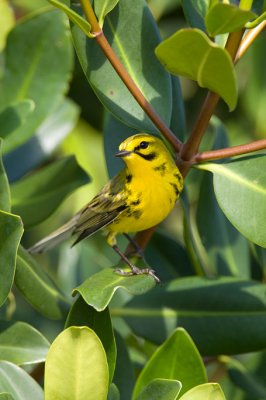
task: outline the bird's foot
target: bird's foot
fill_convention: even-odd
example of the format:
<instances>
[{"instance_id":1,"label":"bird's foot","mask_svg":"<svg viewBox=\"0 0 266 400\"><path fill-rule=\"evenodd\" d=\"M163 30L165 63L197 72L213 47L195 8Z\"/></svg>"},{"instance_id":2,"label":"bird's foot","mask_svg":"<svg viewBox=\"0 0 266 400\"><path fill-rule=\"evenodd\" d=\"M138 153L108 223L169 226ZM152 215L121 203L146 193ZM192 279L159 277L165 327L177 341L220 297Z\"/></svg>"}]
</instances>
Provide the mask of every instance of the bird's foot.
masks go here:
<instances>
[{"instance_id":1,"label":"bird's foot","mask_svg":"<svg viewBox=\"0 0 266 400\"><path fill-rule=\"evenodd\" d=\"M147 268L142 269L137 267L133 265L130 265L130 267L131 271L125 271L122 269L115 269L114 272L120 275L125 276L144 275L149 275L153 277L156 282L156 283L160 283L160 280L156 275L154 270Z\"/></svg>"}]
</instances>

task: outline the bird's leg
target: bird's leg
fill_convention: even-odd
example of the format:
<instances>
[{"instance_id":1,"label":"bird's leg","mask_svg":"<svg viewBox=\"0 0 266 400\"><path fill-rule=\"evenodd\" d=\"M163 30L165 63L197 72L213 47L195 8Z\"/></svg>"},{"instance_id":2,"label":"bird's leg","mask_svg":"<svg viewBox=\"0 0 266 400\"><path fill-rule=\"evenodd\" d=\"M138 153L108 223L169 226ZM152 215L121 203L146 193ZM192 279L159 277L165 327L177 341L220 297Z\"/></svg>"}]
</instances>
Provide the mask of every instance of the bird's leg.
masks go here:
<instances>
[{"instance_id":1,"label":"bird's leg","mask_svg":"<svg viewBox=\"0 0 266 400\"><path fill-rule=\"evenodd\" d=\"M147 268L142 269L137 267L131 263L129 259L126 256L119 248L117 245L115 236L117 234L110 232L108 235L107 239L108 245L109 243L114 250L129 267L130 267L131 271L128 272L121 269L115 269L115 272L120 275L124 276L143 275L149 275L153 277L157 283L160 283L160 280L156 275L154 270Z\"/></svg>"},{"instance_id":2,"label":"bird's leg","mask_svg":"<svg viewBox=\"0 0 266 400\"><path fill-rule=\"evenodd\" d=\"M142 249L138 243L137 242L137 241L132 238L129 234L125 233L124 234L124 235L133 247L135 250L137 255L139 255L144 261L144 254ZM130 252L129 254L131 254Z\"/></svg>"}]
</instances>

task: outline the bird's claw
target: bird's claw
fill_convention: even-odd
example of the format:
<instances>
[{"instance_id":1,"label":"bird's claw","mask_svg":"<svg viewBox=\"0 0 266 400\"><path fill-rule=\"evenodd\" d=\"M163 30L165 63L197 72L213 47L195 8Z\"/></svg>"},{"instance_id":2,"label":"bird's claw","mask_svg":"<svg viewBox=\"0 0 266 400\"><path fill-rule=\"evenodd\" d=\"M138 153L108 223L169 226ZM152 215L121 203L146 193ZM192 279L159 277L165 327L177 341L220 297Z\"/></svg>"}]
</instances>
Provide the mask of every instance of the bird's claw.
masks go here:
<instances>
[{"instance_id":1,"label":"bird's claw","mask_svg":"<svg viewBox=\"0 0 266 400\"><path fill-rule=\"evenodd\" d=\"M155 271L152 269L146 268L144 269L138 268L133 265L129 268L131 268L131 271L125 271L122 269L118 269L120 268L115 269L114 272L120 275L125 276L144 275L149 275L153 277L156 282L156 283L160 283L160 279L156 276Z\"/></svg>"}]
</instances>

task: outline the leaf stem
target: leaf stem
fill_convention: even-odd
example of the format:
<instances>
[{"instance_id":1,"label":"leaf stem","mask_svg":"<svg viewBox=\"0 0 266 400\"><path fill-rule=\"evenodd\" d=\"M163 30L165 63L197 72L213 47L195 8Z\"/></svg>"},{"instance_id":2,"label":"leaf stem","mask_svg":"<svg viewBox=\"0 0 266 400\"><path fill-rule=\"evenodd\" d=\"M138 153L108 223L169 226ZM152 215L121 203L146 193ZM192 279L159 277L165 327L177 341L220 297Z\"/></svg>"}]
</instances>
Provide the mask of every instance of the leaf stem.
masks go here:
<instances>
[{"instance_id":1,"label":"leaf stem","mask_svg":"<svg viewBox=\"0 0 266 400\"><path fill-rule=\"evenodd\" d=\"M146 99L134 81L128 73L126 69L117 56L114 52L107 40L97 20L89 0L80 0L86 18L91 25L94 36L97 43L115 70L119 76L138 103L154 124L165 137L172 145L176 152L180 151L182 143L174 134L168 127L165 123L155 111L150 104Z\"/></svg>"},{"instance_id":2,"label":"leaf stem","mask_svg":"<svg viewBox=\"0 0 266 400\"><path fill-rule=\"evenodd\" d=\"M239 59L243 56L254 41L261 32L266 26L266 20L264 20L264 21L254 28L248 31L246 35L243 38L241 42L235 59L235 63L239 61Z\"/></svg>"},{"instance_id":3,"label":"leaf stem","mask_svg":"<svg viewBox=\"0 0 266 400\"><path fill-rule=\"evenodd\" d=\"M211 151L206 151L195 155L194 160L195 163L207 161L220 159L249 153L261 150L266 149L266 139L260 139L262 140L257 140L246 144L234 146L227 148L220 149Z\"/></svg>"}]
</instances>

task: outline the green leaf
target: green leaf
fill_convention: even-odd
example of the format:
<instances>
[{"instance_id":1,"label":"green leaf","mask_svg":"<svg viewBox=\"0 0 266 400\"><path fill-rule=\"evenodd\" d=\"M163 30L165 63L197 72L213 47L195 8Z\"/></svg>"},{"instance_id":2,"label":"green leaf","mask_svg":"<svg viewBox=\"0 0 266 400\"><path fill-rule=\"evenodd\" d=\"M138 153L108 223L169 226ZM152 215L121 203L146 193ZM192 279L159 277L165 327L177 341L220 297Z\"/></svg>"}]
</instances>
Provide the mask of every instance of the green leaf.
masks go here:
<instances>
[{"instance_id":1,"label":"green leaf","mask_svg":"<svg viewBox=\"0 0 266 400\"><path fill-rule=\"evenodd\" d=\"M94 36L91 32L91 26L89 22L71 9L61 2L56 0L48 0L49 2L57 8L66 13L66 14L70 20L90 38L94 38Z\"/></svg>"},{"instance_id":2,"label":"green leaf","mask_svg":"<svg viewBox=\"0 0 266 400\"><path fill-rule=\"evenodd\" d=\"M66 98L57 106L54 112L50 114L48 118L40 125L35 134L25 143L9 153L5 157L5 165L10 181L15 181L19 179L27 173L37 167L53 153L59 145L73 129L77 122L79 114L79 108L74 102L67 98ZM72 148L72 154L76 154L74 150Z\"/></svg>"},{"instance_id":3,"label":"green leaf","mask_svg":"<svg viewBox=\"0 0 266 400\"><path fill-rule=\"evenodd\" d=\"M0 359L8 361L18 365L29 364L37 363L45 361L46 355L48 351L50 345L44 336L33 327L23 322L17 322L7 329L0 334Z\"/></svg>"},{"instance_id":4,"label":"green leaf","mask_svg":"<svg viewBox=\"0 0 266 400\"><path fill-rule=\"evenodd\" d=\"M205 369L200 355L192 340L185 330L179 327L155 352L150 359L141 372L136 383L133 394L133 400L137 399L142 390L155 379L160 378L178 380L182 385L181 393L185 392L196 385L207 382L207 379ZM184 360L188 360L185 364Z\"/></svg>"},{"instance_id":5,"label":"green leaf","mask_svg":"<svg viewBox=\"0 0 266 400\"><path fill-rule=\"evenodd\" d=\"M181 400L205 400L209 399L214 400L226 400L223 392L219 384L215 383L206 383L193 388L184 394L180 399Z\"/></svg>"},{"instance_id":6,"label":"green leaf","mask_svg":"<svg viewBox=\"0 0 266 400\"><path fill-rule=\"evenodd\" d=\"M175 380L165 379L155 379L145 387L137 398L137 400L162 400L160 399L167 400L176 400L179 393L181 389L182 385L179 381Z\"/></svg>"},{"instance_id":7,"label":"green leaf","mask_svg":"<svg viewBox=\"0 0 266 400\"><path fill-rule=\"evenodd\" d=\"M43 400L43 390L32 377L21 368L9 362L5 361L0 361L0 392L6 392L11 395L14 400L24 400L29 398L29 394L31 399L38 400Z\"/></svg>"},{"instance_id":8,"label":"green leaf","mask_svg":"<svg viewBox=\"0 0 266 400\"><path fill-rule=\"evenodd\" d=\"M98 311L103 311L107 307L116 291L121 288L133 295L140 295L152 289L155 285L155 279L148 275L126 276L118 275L112 268L106 268L98 273L94 274L79 286L73 290L73 295L79 293L87 303Z\"/></svg>"},{"instance_id":9,"label":"green leaf","mask_svg":"<svg viewBox=\"0 0 266 400\"><path fill-rule=\"evenodd\" d=\"M17 129L22 126L24 122L26 122L28 115L34 111L35 105L33 101L28 99L17 100L14 104L9 105L2 110L1 111L0 115L1 137L4 138L13 133Z\"/></svg>"},{"instance_id":10,"label":"green leaf","mask_svg":"<svg viewBox=\"0 0 266 400\"><path fill-rule=\"evenodd\" d=\"M154 55L154 49L160 41L158 29L150 12L144 0L140 0L134 3L134 8L131 0L122 0L105 18L104 33L113 50L125 67L133 80L140 89L147 100L166 123L170 123L172 111L171 80L169 75L162 67ZM139 130L153 133L158 131L128 90L109 62L106 62L106 57L95 41L85 39L84 35L77 27L73 26L72 33L77 54L83 70L90 84L104 106L125 124ZM81 6L73 5L78 13L82 14ZM151 82L150 76L154 77Z\"/></svg>"},{"instance_id":11,"label":"green leaf","mask_svg":"<svg viewBox=\"0 0 266 400\"><path fill-rule=\"evenodd\" d=\"M49 217L67 196L75 189L89 181L87 174L81 168L78 164L74 156L69 156L52 163L46 167L27 177L11 185L12 210L22 217L24 224L27 228L36 225Z\"/></svg>"},{"instance_id":12,"label":"green leaf","mask_svg":"<svg viewBox=\"0 0 266 400\"><path fill-rule=\"evenodd\" d=\"M172 110L172 115L170 123L170 128L181 141L184 141L186 137L187 130L186 123L186 117L183 98L181 87L179 79L175 76L171 75L172 81L172 99L174 106Z\"/></svg>"},{"instance_id":13,"label":"green leaf","mask_svg":"<svg viewBox=\"0 0 266 400\"><path fill-rule=\"evenodd\" d=\"M14 398L8 393L0 393L0 400L14 400Z\"/></svg>"},{"instance_id":14,"label":"green leaf","mask_svg":"<svg viewBox=\"0 0 266 400\"><path fill-rule=\"evenodd\" d=\"M4 48L6 43L6 39L9 32L11 30L15 23L15 18L13 10L8 1L9 0L2 0L0 3L0 50L1 52Z\"/></svg>"},{"instance_id":15,"label":"green leaf","mask_svg":"<svg viewBox=\"0 0 266 400\"><path fill-rule=\"evenodd\" d=\"M210 174L205 173L201 183L199 200L197 210L197 224L201 240L206 252L206 256L213 272L218 275L231 275L249 279L250 274L249 245L247 241L234 227L225 216L218 204L214 192L212 178Z\"/></svg>"},{"instance_id":16,"label":"green leaf","mask_svg":"<svg viewBox=\"0 0 266 400\"><path fill-rule=\"evenodd\" d=\"M121 400L124 399L131 399L135 381L134 371L133 364L128 352L129 349L126 344L123 338L115 331L115 336L117 348L117 356L116 367L113 381L118 388L121 396Z\"/></svg>"},{"instance_id":17,"label":"green leaf","mask_svg":"<svg viewBox=\"0 0 266 400\"><path fill-rule=\"evenodd\" d=\"M45 383L44 381L45 395L47 400L57 399L72 400L106 400L108 389L108 367L105 353L102 345L96 334L90 329L86 327L69 327L60 334L52 344L47 357L45 369Z\"/></svg>"},{"instance_id":18,"label":"green leaf","mask_svg":"<svg viewBox=\"0 0 266 400\"><path fill-rule=\"evenodd\" d=\"M247 367L235 359L229 359L229 362L225 365L227 365L228 373L231 380L235 385L247 393L251 398L262 399L266 399L266 387L264 377L260 378L258 373L259 365L257 365L253 374L247 369ZM259 354L259 353L252 356L262 356L263 353ZM264 357L260 357L262 362ZM265 369L265 362L264 367Z\"/></svg>"},{"instance_id":19,"label":"green leaf","mask_svg":"<svg viewBox=\"0 0 266 400\"><path fill-rule=\"evenodd\" d=\"M96 14L98 18L99 25L102 27L103 25L105 16L111 11L112 11L119 1L120 0L95 0L94 3L94 9Z\"/></svg>"},{"instance_id":20,"label":"green leaf","mask_svg":"<svg viewBox=\"0 0 266 400\"><path fill-rule=\"evenodd\" d=\"M20 247L18 252L15 279L15 283L20 292L33 307L43 315L52 319L61 319L63 314L63 309L66 308L66 301L56 288L49 277L28 253L27 251Z\"/></svg>"},{"instance_id":21,"label":"green leaf","mask_svg":"<svg viewBox=\"0 0 266 400\"><path fill-rule=\"evenodd\" d=\"M10 190L7 176L4 167L1 155L2 145L3 141L0 137L0 210L8 212L10 212L10 204L11 200L10 197Z\"/></svg>"},{"instance_id":22,"label":"green leaf","mask_svg":"<svg viewBox=\"0 0 266 400\"><path fill-rule=\"evenodd\" d=\"M250 22L247 22L245 26L246 28L251 29L255 28L258 25L266 19L266 11L265 11L254 20Z\"/></svg>"},{"instance_id":23,"label":"green leaf","mask_svg":"<svg viewBox=\"0 0 266 400\"><path fill-rule=\"evenodd\" d=\"M125 140L126 138L139 132L135 129L127 126L123 122L116 118L110 113L106 112L105 118L104 131L104 143L105 157L109 175L111 177L115 176L124 166L123 160L117 160L117 157L114 157L121 142Z\"/></svg>"},{"instance_id":24,"label":"green leaf","mask_svg":"<svg viewBox=\"0 0 266 400\"><path fill-rule=\"evenodd\" d=\"M168 71L175 75L180 75L185 76L193 80L197 81L198 85L202 87L207 88L221 96L228 105L231 111L235 108L237 100L237 88L234 67L231 59L227 51L223 49L210 40L203 32L197 29L181 29L156 47L155 54Z\"/></svg>"},{"instance_id":25,"label":"green leaf","mask_svg":"<svg viewBox=\"0 0 266 400\"><path fill-rule=\"evenodd\" d=\"M218 202L222 210L232 224L246 237L251 241L263 247L266 247L266 231L263 223L266 213L266 176L264 172L266 168L266 155L259 155L252 157L245 157L223 164L209 163L198 166L201 169L207 170L213 173L215 194Z\"/></svg>"},{"instance_id":26,"label":"green leaf","mask_svg":"<svg viewBox=\"0 0 266 400\"><path fill-rule=\"evenodd\" d=\"M112 383L109 387L108 395L107 400L120 400L120 394L118 389L114 383Z\"/></svg>"},{"instance_id":27,"label":"green leaf","mask_svg":"<svg viewBox=\"0 0 266 400\"><path fill-rule=\"evenodd\" d=\"M0 277L1 275L0 284L0 306L4 303L11 289L13 283L15 271L16 263L16 257L18 248L23 232L23 227L21 219L17 216L1 211L0 212Z\"/></svg>"},{"instance_id":28,"label":"green leaf","mask_svg":"<svg viewBox=\"0 0 266 400\"><path fill-rule=\"evenodd\" d=\"M191 27L196 28L198 28L204 31L205 29L204 18L208 9L209 5L209 0L200 0L202 1L194 0L181 0L182 7L187 21Z\"/></svg>"},{"instance_id":29,"label":"green leaf","mask_svg":"<svg viewBox=\"0 0 266 400\"><path fill-rule=\"evenodd\" d=\"M196 277L188 277L174 280L163 288L156 288L151 292L144 295L140 298L136 297L129 301L126 308L112 308L112 314L118 316L123 317L136 334L156 343L162 343L177 325L185 328L194 340L202 355L237 354L258 351L265 348L266 344L265 330L266 326L266 308L265 285L256 282L226 277L212 279Z\"/></svg>"},{"instance_id":30,"label":"green leaf","mask_svg":"<svg viewBox=\"0 0 266 400\"><path fill-rule=\"evenodd\" d=\"M250 11L241 9L235 5L231 4L220 3L216 3L211 7L207 13L205 18L205 22L208 33L212 36L214 36L225 33L232 32L242 29L248 21L256 17L254 13Z\"/></svg>"},{"instance_id":31,"label":"green leaf","mask_svg":"<svg viewBox=\"0 0 266 400\"><path fill-rule=\"evenodd\" d=\"M108 308L101 312L96 311L85 302L80 295L71 308L67 318L65 326L67 327L72 326L87 326L93 330L97 335L100 339L106 353L109 370L109 383L112 382L116 364L116 345L110 316Z\"/></svg>"},{"instance_id":32,"label":"green leaf","mask_svg":"<svg viewBox=\"0 0 266 400\"><path fill-rule=\"evenodd\" d=\"M68 87L69 76L73 63L71 42L68 28L65 16L60 11L52 11L37 13L33 13L31 18L25 18L22 22L18 23L8 36L5 58L5 67L3 77L0 83L0 110L17 102L27 99L31 99L35 104L35 109L28 116L26 121L11 134L9 134L5 142L4 150L5 154L27 140L62 100L64 94Z\"/></svg>"}]
</instances>

